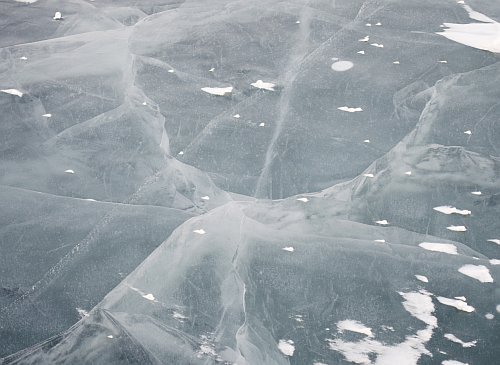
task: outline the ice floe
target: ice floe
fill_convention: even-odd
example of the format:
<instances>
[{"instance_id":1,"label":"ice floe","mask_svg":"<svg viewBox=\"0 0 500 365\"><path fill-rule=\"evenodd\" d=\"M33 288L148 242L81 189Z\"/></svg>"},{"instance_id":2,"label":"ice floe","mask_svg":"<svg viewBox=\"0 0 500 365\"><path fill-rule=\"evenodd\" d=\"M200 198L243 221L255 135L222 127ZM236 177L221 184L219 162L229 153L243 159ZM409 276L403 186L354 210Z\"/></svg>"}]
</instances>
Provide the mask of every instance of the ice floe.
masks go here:
<instances>
[{"instance_id":1,"label":"ice floe","mask_svg":"<svg viewBox=\"0 0 500 365\"><path fill-rule=\"evenodd\" d=\"M205 92L213 95L222 96L229 94L233 91L233 87L229 86L230 87L204 87L200 89Z\"/></svg>"},{"instance_id":2,"label":"ice floe","mask_svg":"<svg viewBox=\"0 0 500 365\"><path fill-rule=\"evenodd\" d=\"M278 348L284 355L289 356L293 356L295 349L294 342L291 340L287 340L281 339L283 340L279 340L278 347Z\"/></svg>"},{"instance_id":3,"label":"ice floe","mask_svg":"<svg viewBox=\"0 0 500 365\"><path fill-rule=\"evenodd\" d=\"M450 214L470 215L472 211L468 210L461 210L451 206L437 206L439 207L434 207L433 209L441 213L449 215Z\"/></svg>"},{"instance_id":4,"label":"ice floe","mask_svg":"<svg viewBox=\"0 0 500 365\"><path fill-rule=\"evenodd\" d=\"M488 239L487 242L496 243L494 244L500 245L500 239Z\"/></svg>"},{"instance_id":5,"label":"ice floe","mask_svg":"<svg viewBox=\"0 0 500 365\"><path fill-rule=\"evenodd\" d=\"M489 261L491 265L500 265L500 259L490 259Z\"/></svg>"},{"instance_id":6,"label":"ice floe","mask_svg":"<svg viewBox=\"0 0 500 365\"><path fill-rule=\"evenodd\" d=\"M474 312L475 308L467 304L467 302L462 300L454 299L438 296L437 299L440 303L445 305L450 306L462 311L469 313Z\"/></svg>"},{"instance_id":7,"label":"ice floe","mask_svg":"<svg viewBox=\"0 0 500 365\"><path fill-rule=\"evenodd\" d=\"M466 264L458 269L459 272L465 275L475 279L483 283L491 283L494 281L487 267L483 265L478 265Z\"/></svg>"},{"instance_id":8,"label":"ice floe","mask_svg":"<svg viewBox=\"0 0 500 365\"><path fill-rule=\"evenodd\" d=\"M477 340L476 340L469 342L465 342L460 339L454 335L452 334L447 333L443 336L447 339L451 341L462 345L462 347L467 348L473 347L476 346Z\"/></svg>"},{"instance_id":9,"label":"ice floe","mask_svg":"<svg viewBox=\"0 0 500 365\"><path fill-rule=\"evenodd\" d=\"M256 82L250 84L256 88L263 89L271 91L274 91L274 87L277 86L273 83L267 82L265 82L261 80L257 80Z\"/></svg>"},{"instance_id":10,"label":"ice floe","mask_svg":"<svg viewBox=\"0 0 500 365\"><path fill-rule=\"evenodd\" d=\"M457 248L454 244L442 243L423 242L419 244L420 247L426 250L445 253L455 255L458 255Z\"/></svg>"},{"instance_id":11,"label":"ice floe","mask_svg":"<svg viewBox=\"0 0 500 365\"><path fill-rule=\"evenodd\" d=\"M486 319L491 320L495 318L495 316L491 313L486 313L485 316Z\"/></svg>"}]
</instances>

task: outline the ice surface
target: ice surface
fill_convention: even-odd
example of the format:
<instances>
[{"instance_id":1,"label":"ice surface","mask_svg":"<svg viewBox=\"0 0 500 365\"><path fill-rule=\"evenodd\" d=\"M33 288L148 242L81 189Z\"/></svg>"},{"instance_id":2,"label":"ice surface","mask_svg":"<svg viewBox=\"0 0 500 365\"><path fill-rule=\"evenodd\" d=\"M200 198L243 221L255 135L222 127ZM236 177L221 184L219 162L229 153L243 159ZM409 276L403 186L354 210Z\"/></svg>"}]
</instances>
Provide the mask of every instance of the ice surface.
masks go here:
<instances>
[{"instance_id":1,"label":"ice surface","mask_svg":"<svg viewBox=\"0 0 500 365\"><path fill-rule=\"evenodd\" d=\"M494 364L500 356L498 329L500 233L500 67L498 51L500 5L496 1L390 0L237 1L231 0L0 1L0 218L0 364L237 364L244 365L379 364L439 364L454 360L472 364Z\"/></svg>"}]
</instances>

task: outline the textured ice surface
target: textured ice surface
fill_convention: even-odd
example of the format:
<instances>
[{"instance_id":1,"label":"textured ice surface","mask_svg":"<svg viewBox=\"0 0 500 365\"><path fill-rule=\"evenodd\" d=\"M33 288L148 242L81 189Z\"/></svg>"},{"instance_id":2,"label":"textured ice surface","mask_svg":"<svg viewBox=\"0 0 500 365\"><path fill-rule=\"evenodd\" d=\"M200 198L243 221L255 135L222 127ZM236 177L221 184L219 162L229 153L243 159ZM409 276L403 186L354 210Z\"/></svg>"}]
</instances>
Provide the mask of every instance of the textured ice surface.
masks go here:
<instances>
[{"instance_id":1,"label":"textured ice surface","mask_svg":"<svg viewBox=\"0 0 500 365\"><path fill-rule=\"evenodd\" d=\"M252 365L365 364L410 365L460 363L494 365L500 356L498 315L500 238L500 63L498 57L500 6L497 1L391 0L237 1L233 0L13 1L0 1L0 189L0 357L3 364L229 364Z\"/></svg>"}]
</instances>

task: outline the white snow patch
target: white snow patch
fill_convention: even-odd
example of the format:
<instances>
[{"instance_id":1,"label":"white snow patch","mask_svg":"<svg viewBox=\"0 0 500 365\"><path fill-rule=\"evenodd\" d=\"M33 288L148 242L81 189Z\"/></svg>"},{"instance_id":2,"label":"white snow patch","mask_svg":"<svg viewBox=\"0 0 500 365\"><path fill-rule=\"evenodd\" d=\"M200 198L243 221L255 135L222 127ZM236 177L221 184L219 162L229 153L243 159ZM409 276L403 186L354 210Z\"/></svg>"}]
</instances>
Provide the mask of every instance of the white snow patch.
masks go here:
<instances>
[{"instance_id":1,"label":"white snow patch","mask_svg":"<svg viewBox=\"0 0 500 365\"><path fill-rule=\"evenodd\" d=\"M393 61L393 64L398 65L401 63L398 61Z\"/></svg>"},{"instance_id":2,"label":"white snow patch","mask_svg":"<svg viewBox=\"0 0 500 365\"><path fill-rule=\"evenodd\" d=\"M406 337L404 342L397 344L387 345L368 337L356 342L348 342L338 339L327 339L330 349L341 353L347 361L359 364L374 365L416 365L421 355L424 354L431 356L431 353L425 348L425 344L431 339L433 332L437 325L437 319L432 315L434 308L430 293L424 293L413 292L409 293L400 293L405 300L402 304L409 313L428 324L426 328ZM376 359L372 362L370 358L370 354L376 355Z\"/></svg>"},{"instance_id":3,"label":"white snow patch","mask_svg":"<svg viewBox=\"0 0 500 365\"><path fill-rule=\"evenodd\" d=\"M1 92L13 95L20 97L24 96L22 95L24 94L20 91L16 89L2 89Z\"/></svg>"},{"instance_id":4,"label":"white snow patch","mask_svg":"<svg viewBox=\"0 0 500 365\"><path fill-rule=\"evenodd\" d=\"M464 226L458 226L452 225L445 228L449 229L447 230L458 232L463 232L467 231L467 228Z\"/></svg>"},{"instance_id":5,"label":"white snow patch","mask_svg":"<svg viewBox=\"0 0 500 365\"><path fill-rule=\"evenodd\" d=\"M342 106L344 107L339 107L336 109L343 111L351 113L358 112L364 111L363 110L363 109L359 107L354 107Z\"/></svg>"},{"instance_id":6,"label":"white snow patch","mask_svg":"<svg viewBox=\"0 0 500 365\"><path fill-rule=\"evenodd\" d=\"M491 265L500 265L500 260L498 259L490 259L489 261Z\"/></svg>"},{"instance_id":7,"label":"white snow patch","mask_svg":"<svg viewBox=\"0 0 500 365\"><path fill-rule=\"evenodd\" d=\"M363 38L358 40L360 42L368 42L369 40L370 39L368 35Z\"/></svg>"},{"instance_id":8,"label":"white snow patch","mask_svg":"<svg viewBox=\"0 0 500 365\"><path fill-rule=\"evenodd\" d=\"M108 335L107 338L113 339L114 338L113 335Z\"/></svg>"},{"instance_id":9,"label":"white snow patch","mask_svg":"<svg viewBox=\"0 0 500 365\"><path fill-rule=\"evenodd\" d=\"M210 94L219 96L223 96L232 92L233 91L233 87L229 86L231 87L220 87L222 88L216 87L204 87L200 89L205 92Z\"/></svg>"},{"instance_id":10,"label":"white snow patch","mask_svg":"<svg viewBox=\"0 0 500 365\"><path fill-rule=\"evenodd\" d=\"M365 54L365 51L363 50L361 50L356 53L363 55Z\"/></svg>"},{"instance_id":11,"label":"white snow patch","mask_svg":"<svg viewBox=\"0 0 500 365\"><path fill-rule=\"evenodd\" d=\"M444 335L445 338L451 341L462 345L462 347L467 348L473 347L476 346L477 340L476 340L469 342L465 342L460 339L454 335L448 333Z\"/></svg>"},{"instance_id":12,"label":"white snow patch","mask_svg":"<svg viewBox=\"0 0 500 365\"><path fill-rule=\"evenodd\" d=\"M236 114L232 116L234 117L232 118L236 118L237 119L241 117L240 114Z\"/></svg>"},{"instance_id":13,"label":"white snow patch","mask_svg":"<svg viewBox=\"0 0 500 365\"><path fill-rule=\"evenodd\" d=\"M496 53L500 53L500 23L497 22L483 14L475 11L467 5L462 5L469 14L469 18L483 22L481 23L460 24L450 23L444 23L445 29L437 34L441 35L451 40L471 47Z\"/></svg>"},{"instance_id":14,"label":"white snow patch","mask_svg":"<svg viewBox=\"0 0 500 365\"><path fill-rule=\"evenodd\" d=\"M89 315L88 311L87 311L84 309L80 308L76 308L77 311L81 318L88 317Z\"/></svg>"},{"instance_id":15,"label":"white snow patch","mask_svg":"<svg viewBox=\"0 0 500 365\"><path fill-rule=\"evenodd\" d=\"M177 319L181 321L185 319L187 319L187 317L180 313L176 311L174 311L173 314L173 318Z\"/></svg>"},{"instance_id":16,"label":"white snow patch","mask_svg":"<svg viewBox=\"0 0 500 365\"><path fill-rule=\"evenodd\" d=\"M445 253L454 255L458 254L457 249L457 247L453 244L443 243L439 243L423 242L419 244L420 247L426 250Z\"/></svg>"},{"instance_id":17,"label":"white snow patch","mask_svg":"<svg viewBox=\"0 0 500 365\"><path fill-rule=\"evenodd\" d=\"M459 272L465 275L475 279L483 283L492 283L493 279L487 267L483 265L475 265L467 264L458 269Z\"/></svg>"},{"instance_id":18,"label":"white snow patch","mask_svg":"<svg viewBox=\"0 0 500 365\"><path fill-rule=\"evenodd\" d=\"M25 60L29 59L25 56L23 56L19 58L21 59L19 60Z\"/></svg>"},{"instance_id":19,"label":"white snow patch","mask_svg":"<svg viewBox=\"0 0 500 365\"><path fill-rule=\"evenodd\" d=\"M495 317L494 315L490 313L486 313L485 316L486 319L491 320L495 318Z\"/></svg>"},{"instance_id":20,"label":"white snow patch","mask_svg":"<svg viewBox=\"0 0 500 365\"><path fill-rule=\"evenodd\" d=\"M372 178L374 177L374 174L370 173L366 173L362 175L365 177Z\"/></svg>"},{"instance_id":21,"label":"white snow patch","mask_svg":"<svg viewBox=\"0 0 500 365\"><path fill-rule=\"evenodd\" d=\"M290 246L288 246L281 249L288 252L294 252L294 247Z\"/></svg>"},{"instance_id":22,"label":"white snow patch","mask_svg":"<svg viewBox=\"0 0 500 365\"><path fill-rule=\"evenodd\" d=\"M423 282L428 283L429 281L427 277L422 275L415 275L415 276L418 280Z\"/></svg>"},{"instance_id":23,"label":"white snow patch","mask_svg":"<svg viewBox=\"0 0 500 365\"><path fill-rule=\"evenodd\" d=\"M387 220L383 219L385 220L381 220L374 222L380 225L387 225L389 224Z\"/></svg>"},{"instance_id":24,"label":"white snow patch","mask_svg":"<svg viewBox=\"0 0 500 365\"><path fill-rule=\"evenodd\" d=\"M61 20L63 19L62 16L61 12L57 11L59 12L56 12L53 18L55 20Z\"/></svg>"},{"instance_id":25,"label":"white snow patch","mask_svg":"<svg viewBox=\"0 0 500 365\"><path fill-rule=\"evenodd\" d=\"M207 232L203 229L195 229L197 230L193 230L193 232L198 234L201 235L203 235Z\"/></svg>"},{"instance_id":26,"label":"white snow patch","mask_svg":"<svg viewBox=\"0 0 500 365\"><path fill-rule=\"evenodd\" d=\"M370 23L366 23L365 26L370 27L373 25Z\"/></svg>"},{"instance_id":27,"label":"white snow patch","mask_svg":"<svg viewBox=\"0 0 500 365\"><path fill-rule=\"evenodd\" d=\"M407 171L406 170L405 175L410 176L412 175L412 171Z\"/></svg>"},{"instance_id":28,"label":"white snow patch","mask_svg":"<svg viewBox=\"0 0 500 365\"><path fill-rule=\"evenodd\" d=\"M362 142L366 143L370 143L370 141L371 140L367 139Z\"/></svg>"},{"instance_id":29,"label":"white snow patch","mask_svg":"<svg viewBox=\"0 0 500 365\"><path fill-rule=\"evenodd\" d=\"M173 73L176 71L174 69L170 69L166 72Z\"/></svg>"},{"instance_id":30,"label":"white snow patch","mask_svg":"<svg viewBox=\"0 0 500 365\"><path fill-rule=\"evenodd\" d=\"M293 356L295 349L294 342L291 340L285 340L281 339L278 344L278 348L284 355L289 356Z\"/></svg>"},{"instance_id":31,"label":"white snow patch","mask_svg":"<svg viewBox=\"0 0 500 365\"><path fill-rule=\"evenodd\" d=\"M206 201L210 200L210 197L208 196L204 196L202 197L201 198L201 199Z\"/></svg>"},{"instance_id":32,"label":"white snow patch","mask_svg":"<svg viewBox=\"0 0 500 365\"><path fill-rule=\"evenodd\" d=\"M344 333L342 332L347 331L354 332L364 334L369 337L373 337L373 334L371 329L360 322L359 321L347 319L348 320L339 321L337 324L337 328L339 332Z\"/></svg>"},{"instance_id":33,"label":"white snow patch","mask_svg":"<svg viewBox=\"0 0 500 365\"><path fill-rule=\"evenodd\" d=\"M259 125L259 127L264 127L265 125L264 121L263 123L262 121Z\"/></svg>"},{"instance_id":34,"label":"white snow patch","mask_svg":"<svg viewBox=\"0 0 500 365\"><path fill-rule=\"evenodd\" d=\"M70 169L68 169L64 171L65 173L74 174L75 173L74 170Z\"/></svg>"},{"instance_id":35,"label":"white snow patch","mask_svg":"<svg viewBox=\"0 0 500 365\"><path fill-rule=\"evenodd\" d=\"M47 114L43 114L42 117L51 118L52 116L52 114L48 113Z\"/></svg>"},{"instance_id":36,"label":"white snow patch","mask_svg":"<svg viewBox=\"0 0 500 365\"><path fill-rule=\"evenodd\" d=\"M369 45L379 48L384 48L384 46L385 45L376 43L372 43Z\"/></svg>"},{"instance_id":37,"label":"white snow patch","mask_svg":"<svg viewBox=\"0 0 500 365\"><path fill-rule=\"evenodd\" d=\"M379 26L383 25L382 24L381 22L378 22L374 25Z\"/></svg>"},{"instance_id":38,"label":"white snow patch","mask_svg":"<svg viewBox=\"0 0 500 365\"><path fill-rule=\"evenodd\" d=\"M142 297L150 301L155 301L155 298L153 294L149 293L150 294L143 294Z\"/></svg>"},{"instance_id":39,"label":"white snow patch","mask_svg":"<svg viewBox=\"0 0 500 365\"><path fill-rule=\"evenodd\" d=\"M215 68L211 68L210 70L209 68L209 72L214 72L215 70Z\"/></svg>"},{"instance_id":40,"label":"white snow patch","mask_svg":"<svg viewBox=\"0 0 500 365\"><path fill-rule=\"evenodd\" d=\"M374 241L374 242L381 243L385 243L386 242L385 239L377 239L375 240Z\"/></svg>"},{"instance_id":41,"label":"white snow patch","mask_svg":"<svg viewBox=\"0 0 500 365\"><path fill-rule=\"evenodd\" d=\"M310 201L309 200L308 198L304 197L300 198L297 198L297 201L306 202Z\"/></svg>"},{"instance_id":42,"label":"white snow patch","mask_svg":"<svg viewBox=\"0 0 500 365\"><path fill-rule=\"evenodd\" d=\"M179 155L183 155L184 153L184 151L181 151L177 154Z\"/></svg>"},{"instance_id":43,"label":"white snow patch","mask_svg":"<svg viewBox=\"0 0 500 365\"><path fill-rule=\"evenodd\" d=\"M331 66L332 70L340 72L346 71L351 69L354 65L352 62L348 61L336 61L338 62L334 62Z\"/></svg>"},{"instance_id":44,"label":"white snow patch","mask_svg":"<svg viewBox=\"0 0 500 365\"><path fill-rule=\"evenodd\" d=\"M441 213L449 215L450 214L470 215L471 215L471 211L469 210L461 210L451 206L437 206L439 207L434 207L433 209Z\"/></svg>"},{"instance_id":45,"label":"white snow patch","mask_svg":"<svg viewBox=\"0 0 500 365\"><path fill-rule=\"evenodd\" d=\"M474 191L470 193L473 195L478 195L476 196L482 195L482 192L480 191Z\"/></svg>"},{"instance_id":46,"label":"white snow patch","mask_svg":"<svg viewBox=\"0 0 500 365\"><path fill-rule=\"evenodd\" d=\"M261 80L257 80L256 82L250 84L253 86L260 89L266 89L264 90L274 91L275 84L269 82L265 82Z\"/></svg>"},{"instance_id":47,"label":"white snow patch","mask_svg":"<svg viewBox=\"0 0 500 365\"><path fill-rule=\"evenodd\" d=\"M467 130L463 132L465 133L463 134L471 135L472 133L472 131L471 130Z\"/></svg>"},{"instance_id":48,"label":"white snow patch","mask_svg":"<svg viewBox=\"0 0 500 365\"><path fill-rule=\"evenodd\" d=\"M440 60L437 62L446 64L448 62L445 60Z\"/></svg>"},{"instance_id":49,"label":"white snow patch","mask_svg":"<svg viewBox=\"0 0 500 365\"><path fill-rule=\"evenodd\" d=\"M445 305L450 306L462 311L469 313L474 312L475 308L467 304L465 301L454 299L438 296L437 299L440 303Z\"/></svg>"}]
</instances>

